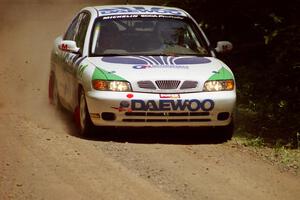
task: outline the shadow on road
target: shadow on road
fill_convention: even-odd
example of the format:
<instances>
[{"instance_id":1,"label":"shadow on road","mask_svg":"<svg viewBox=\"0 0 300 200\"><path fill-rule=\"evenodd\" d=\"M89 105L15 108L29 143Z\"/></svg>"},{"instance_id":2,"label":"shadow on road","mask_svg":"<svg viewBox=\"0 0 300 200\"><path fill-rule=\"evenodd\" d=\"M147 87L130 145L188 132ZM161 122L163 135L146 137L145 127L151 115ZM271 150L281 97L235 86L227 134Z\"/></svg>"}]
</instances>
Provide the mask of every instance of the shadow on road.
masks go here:
<instances>
[{"instance_id":1,"label":"shadow on road","mask_svg":"<svg viewBox=\"0 0 300 200\"><path fill-rule=\"evenodd\" d=\"M216 144L224 142L218 137L216 137L216 133L209 129L205 128L192 128L188 127L180 128L164 127L154 128L150 127L136 128L126 128L104 127L98 127L91 136L83 138L82 139L94 140L99 141L105 141L109 142L111 141L121 143L130 143L153 144L175 144L179 145L194 144ZM73 136L79 137L75 133Z\"/></svg>"},{"instance_id":2,"label":"shadow on road","mask_svg":"<svg viewBox=\"0 0 300 200\"><path fill-rule=\"evenodd\" d=\"M75 137L88 140L108 142L129 143L154 144L174 144L178 145L205 144L219 144L225 142L220 132L215 132L212 128L198 127L138 127L132 128L126 127L122 128L118 127L96 127L94 131L89 136L83 137L78 134L78 129L75 124L75 122L70 113L66 112L60 112L60 117L63 122L61 123L67 123L68 127L68 134Z\"/></svg>"}]
</instances>

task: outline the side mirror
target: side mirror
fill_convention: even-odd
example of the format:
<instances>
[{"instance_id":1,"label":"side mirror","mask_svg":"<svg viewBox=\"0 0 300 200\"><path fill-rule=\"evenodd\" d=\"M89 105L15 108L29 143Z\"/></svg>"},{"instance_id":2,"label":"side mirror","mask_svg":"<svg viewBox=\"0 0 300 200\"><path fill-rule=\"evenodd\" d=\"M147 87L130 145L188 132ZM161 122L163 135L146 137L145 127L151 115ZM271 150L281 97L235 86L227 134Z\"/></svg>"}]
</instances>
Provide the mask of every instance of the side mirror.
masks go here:
<instances>
[{"instance_id":1,"label":"side mirror","mask_svg":"<svg viewBox=\"0 0 300 200\"><path fill-rule=\"evenodd\" d=\"M79 53L80 48L78 48L75 41L69 40L62 40L60 44L58 46L59 49L63 51L74 53Z\"/></svg>"},{"instance_id":2,"label":"side mirror","mask_svg":"<svg viewBox=\"0 0 300 200\"><path fill-rule=\"evenodd\" d=\"M230 52L233 48L233 46L231 42L227 41L218 41L217 43L217 47L215 49L216 52L219 53L225 53Z\"/></svg>"}]
</instances>

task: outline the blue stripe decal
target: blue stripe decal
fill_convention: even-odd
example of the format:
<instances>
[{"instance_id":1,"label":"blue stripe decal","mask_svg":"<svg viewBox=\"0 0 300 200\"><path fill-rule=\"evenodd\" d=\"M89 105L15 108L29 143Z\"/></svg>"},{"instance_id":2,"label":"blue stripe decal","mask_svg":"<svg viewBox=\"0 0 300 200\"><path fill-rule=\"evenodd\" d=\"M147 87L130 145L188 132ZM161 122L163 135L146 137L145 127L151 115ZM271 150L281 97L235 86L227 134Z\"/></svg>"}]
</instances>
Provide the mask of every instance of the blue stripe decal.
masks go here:
<instances>
[{"instance_id":1,"label":"blue stripe decal","mask_svg":"<svg viewBox=\"0 0 300 200\"><path fill-rule=\"evenodd\" d=\"M119 64L143 65L181 65L202 64L206 64L211 62L208 58L200 57L185 57L159 56L152 56L148 57L144 56L134 56L128 57L120 56L117 56L113 57L103 57L102 60L103 62Z\"/></svg>"}]
</instances>

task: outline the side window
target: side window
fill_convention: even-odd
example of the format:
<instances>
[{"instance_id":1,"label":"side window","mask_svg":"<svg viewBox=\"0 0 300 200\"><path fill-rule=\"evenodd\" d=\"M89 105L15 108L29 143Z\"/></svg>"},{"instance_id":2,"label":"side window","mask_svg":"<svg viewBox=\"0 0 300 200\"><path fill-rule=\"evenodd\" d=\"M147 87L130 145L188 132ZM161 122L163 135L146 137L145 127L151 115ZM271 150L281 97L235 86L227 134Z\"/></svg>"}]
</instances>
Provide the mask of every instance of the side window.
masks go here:
<instances>
[{"instance_id":1,"label":"side window","mask_svg":"<svg viewBox=\"0 0 300 200\"><path fill-rule=\"evenodd\" d=\"M75 36L75 40L77 45L80 49L81 53L84 45L85 38L89 23L90 19L90 15L86 13L81 13L79 16L78 24L78 28L77 32Z\"/></svg>"},{"instance_id":2,"label":"side window","mask_svg":"<svg viewBox=\"0 0 300 200\"><path fill-rule=\"evenodd\" d=\"M81 52L82 52L83 47L86 34L90 19L90 15L86 13L82 12L84 13L80 13L73 21L69 27L64 37L64 40L69 40L76 41L77 46L79 47Z\"/></svg>"},{"instance_id":3,"label":"side window","mask_svg":"<svg viewBox=\"0 0 300 200\"><path fill-rule=\"evenodd\" d=\"M78 15L72 22L68 29L67 30L63 39L66 40L73 40L73 41L75 40L76 28L78 23L79 15Z\"/></svg>"}]
</instances>

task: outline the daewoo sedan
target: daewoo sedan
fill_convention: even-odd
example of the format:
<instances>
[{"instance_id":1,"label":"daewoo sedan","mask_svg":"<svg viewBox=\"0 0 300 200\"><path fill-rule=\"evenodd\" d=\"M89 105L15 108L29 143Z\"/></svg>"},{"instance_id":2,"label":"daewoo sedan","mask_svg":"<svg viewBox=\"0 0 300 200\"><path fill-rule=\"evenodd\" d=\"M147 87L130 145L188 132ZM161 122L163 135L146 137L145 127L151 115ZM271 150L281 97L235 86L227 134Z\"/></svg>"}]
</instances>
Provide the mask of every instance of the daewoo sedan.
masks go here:
<instances>
[{"instance_id":1,"label":"daewoo sedan","mask_svg":"<svg viewBox=\"0 0 300 200\"><path fill-rule=\"evenodd\" d=\"M62 106L75 114L81 135L89 135L95 126L136 127L164 127L213 127L218 130L218 134L225 139L230 139L233 131L233 111L236 100L236 90L234 76L230 68L216 57L216 52L222 53L232 48L231 42L219 41L216 47L212 48L205 35L194 19L185 11L177 8L153 6L140 6L121 5L117 6L104 6L83 8L75 17L64 34L55 39L54 45L51 56L51 67L49 85L49 96L51 103L57 106Z\"/></svg>"}]
</instances>

